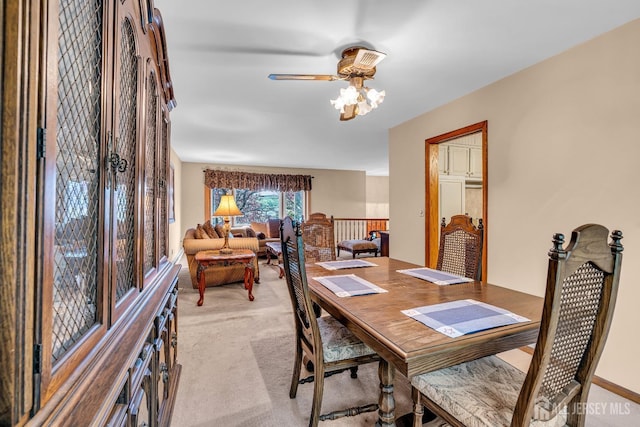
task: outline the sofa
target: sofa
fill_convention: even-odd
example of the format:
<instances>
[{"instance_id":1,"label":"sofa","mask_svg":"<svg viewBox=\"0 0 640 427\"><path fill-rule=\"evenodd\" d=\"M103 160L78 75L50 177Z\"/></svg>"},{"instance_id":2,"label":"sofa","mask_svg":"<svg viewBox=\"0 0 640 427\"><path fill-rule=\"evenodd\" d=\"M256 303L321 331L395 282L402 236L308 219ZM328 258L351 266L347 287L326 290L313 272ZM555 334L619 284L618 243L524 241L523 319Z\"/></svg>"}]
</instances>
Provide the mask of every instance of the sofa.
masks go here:
<instances>
[{"instance_id":1,"label":"sofa","mask_svg":"<svg viewBox=\"0 0 640 427\"><path fill-rule=\"evenodd\" d=\"M231 231L235 236L250 237L254 237L258 239L259 248L256 254L260 257L267 255L267 249L266 244L269 242L280 242L280 219L274 218L276 219L270 219L265 222L251 222L249 227L233 229Z\"/></svg>"},{"instance_id":2,"label":"sofa","mask_svg":"<svg viewBox=\"0 0 640 427\"><path fill-rule=\"evenodd\" d=\"M204 250L221 249L224 243L224 234L217 234L222 232L222 226L220 225L214 227L208 222L203 225L199 224L196 228L190 228L186 230L183 242L183 246L187 261L193 289L197 289L198 285L196 277L198 264L195 258L195 254L200 251ZM245 268L241 265L232 265L230 266L214 266L208 267L205 271L205 286L208 287L243 281ZM259 248L257 237L235 237L232 229L229 238L229 247L233 249L252 249L257 255ZM260 274L257 256L254 259L254 282L259 283Z\"/></svg>"}]
</instances>

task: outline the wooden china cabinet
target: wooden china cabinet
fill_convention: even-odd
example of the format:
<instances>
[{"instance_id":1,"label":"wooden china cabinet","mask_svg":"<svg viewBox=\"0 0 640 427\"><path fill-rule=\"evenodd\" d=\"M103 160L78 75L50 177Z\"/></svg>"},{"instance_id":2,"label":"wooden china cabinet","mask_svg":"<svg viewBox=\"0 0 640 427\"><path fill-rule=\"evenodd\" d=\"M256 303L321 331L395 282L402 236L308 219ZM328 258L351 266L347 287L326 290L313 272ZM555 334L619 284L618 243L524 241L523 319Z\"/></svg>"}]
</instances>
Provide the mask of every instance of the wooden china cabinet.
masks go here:
<instances>
[{"instance_id":1,"label":"wooden china cabinet","mask_svg":"<svg viewBox=\"0 0 640 427\"><path fill-rule=\"evenodd\" d=\"M0 4L2 82L0 171L1 177L0 302L0 426L16 425L85 426L93 425L138 426L169 425L180 374L177 353L177 278L179 266L168 258L168 207L167 190L170 144L170 112L175 105L161 16L151 0L6 0Z\"/></svg>"}]
</instances>

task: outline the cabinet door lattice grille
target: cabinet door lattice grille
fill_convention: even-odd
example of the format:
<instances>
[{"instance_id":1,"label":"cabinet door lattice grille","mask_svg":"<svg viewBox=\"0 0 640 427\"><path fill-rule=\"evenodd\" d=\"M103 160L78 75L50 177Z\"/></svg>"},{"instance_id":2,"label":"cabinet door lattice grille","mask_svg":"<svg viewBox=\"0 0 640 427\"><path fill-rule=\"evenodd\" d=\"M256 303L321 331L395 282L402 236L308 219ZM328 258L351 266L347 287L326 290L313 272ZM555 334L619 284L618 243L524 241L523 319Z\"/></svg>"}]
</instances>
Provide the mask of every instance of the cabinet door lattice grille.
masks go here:
<instances>
[{"instance_id":1,"label":"cabinet door lattice grille","mask_svg":"<svg viewBox=\"0 0 640 427\"><path fill-rule=\"evenodd\" d=\"M134 31L130 20L124 20L121 30L120 55L120 85L118 123L118 136L116 140L116 153L128 163L125 171L116 173L116 189L115 198L117 229L116 262L116 300L120 300L130 288L136 286L135 275L135 222L136 154L137 92L138 80L137 76L138 68Z\"/></svg>"},{"instance_id":2,"label":"cabinet door lattice grille","mask_svg":"<svg viewBox=\"0 0 640 427\"><path fill-rule=\"evenodd\" d=\"M157 144L156 140L157 134L157 88L155 76L151 73L147 79L147 108L145 156L145 183L144 228L144 272L147 273L155 267L156 257L156 235L155 231L156 209L156 162Z\"/></svg>"},{"instance_id":3,"label":"cabinet door lattice grille","mask_svg":"<svg viewBox=\"0 0 640 427\"><path fill-rule=\"evenodd\" d=\"M168 188L167 186L168 180L164 178L161 180L162 184L160 187L159 201L160 225L158 235L160 254L160 258L167 256L167 248L168 244L167 239L167 229L166 224L168 224ZM166 123L162 122L162 133L160 141L159 157L160 155L159 165L161 172L168 173L169 168L167 152L167 143L168 139L167 130L168 128Z\"/></svg>"},{"instance_id":4,"label":"cabinet door lattice grille","mask_svg":"<svg viewBox=\"0 0 640 427\"><path fill-rule=\"evenodd\" d=\"M54 363L82 337L96 321L99 232L98 224L100 169L102 52L102 1L61 0L59 11L58 99L57 108L55 216L52 359Z\"/></svg>"}]
</instances>

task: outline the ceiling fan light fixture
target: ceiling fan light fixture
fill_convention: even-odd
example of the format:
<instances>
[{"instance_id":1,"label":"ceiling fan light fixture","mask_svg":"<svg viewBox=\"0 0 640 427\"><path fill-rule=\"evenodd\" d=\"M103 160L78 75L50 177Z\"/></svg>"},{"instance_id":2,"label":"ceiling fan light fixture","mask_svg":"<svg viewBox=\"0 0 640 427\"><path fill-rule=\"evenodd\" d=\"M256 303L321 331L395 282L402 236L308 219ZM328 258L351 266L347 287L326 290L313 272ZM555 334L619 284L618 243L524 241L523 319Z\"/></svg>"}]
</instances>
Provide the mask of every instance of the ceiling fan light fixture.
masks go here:
<instances>
[{"instance_id":1,"label":"ceiling fan light fixture","mask_svg":"<svg viewBox=\"0 0 640 427\"><path fill-rule=\"evenodd\" d=\"M383 90L379 92L375 89L372 88L367 90L367 99L368 99L370 103L372 108L375 108L383 102L386 94L384 90Z\"/></svg>"},{"instance_id":2,"label":"ceiling fan light fixture","mask_svg":"<svg viewBox=\"0 0 640 427\"><path fill-rule=\"evenodd\" d=\"M358 102L357 115L361 115L361 116L365 115L371 111L372 110L372 106L367 103L364 99L362 101Z\"/></svg>"},{"instance_id":3,"label":"ceiling fan light fixture","mask_svg":"<svg viewBox=\"0 0 640 427\"><path fill-rule=\"evenodd\" d=\"M361 46L350 46L342 51L341 58L337 65L337 75L303 74L269 74L270 80L322 80L326 81L349 80L348 88L341 89L338 98L329 100L332 106L341 112L340 121L350 120L359 115L365 115L384 101L385 91L379 91L364 86L364 81L373 79L376 72L376 65L385 58L386 54Z\"/></svg>"},{"instance_id":4,"label":"ceiling fan light fixture","mask_svg":"<svg viewBox=\"0 0 640 427\"><path fill-rule=\"evenodd\" d=\"M357 87L352 83L346 88L341 88L338 98L330 101L332 105L342 113L345 113L345 106L349 106L356 105L355 109L356 115L365 115L373 109L377 108L383 101L385 96L385 91L380 91L360 85Z\"/></svg>"},{"instance_id":5,"label":"ceiling fan light fixture","mask_svg":"<svg viewBox=\"0 0 640 427\"><path fill-rule=\"evenodd\" d=\"M345 107L344 100L339 96L334 100L330 100L331 105L333 105L335 109L340 110L341 113L344 113L344 105Z\"/></svg>"},{"instance_id":6,"label":"ceiling fan light fixture","mask_svg":"<svg viewBox=\"0 0 640 427\"><path fill-rule=\"evenodd\" d=\"M358 103L358 101L361 96L357 89L352 85L351 85L346 88L341 88L339 96L334 100L330 100L331 104L342 113L344 113L344 107L350 105L354 105Z\"/></svg>"},{"instance_id":7,"label":"ceiling fan light fixture","mask_svg":"<svg viewBox=\"0 0 640 427\"><path fill-rule=\"evenodd\" d=\"M355 86L351 85L350 85L345 89L341 89L340 92L340 97L344 99L345 105L353 105L357 103L358 99L359 93Z\"/></svg>"}]
</instances>

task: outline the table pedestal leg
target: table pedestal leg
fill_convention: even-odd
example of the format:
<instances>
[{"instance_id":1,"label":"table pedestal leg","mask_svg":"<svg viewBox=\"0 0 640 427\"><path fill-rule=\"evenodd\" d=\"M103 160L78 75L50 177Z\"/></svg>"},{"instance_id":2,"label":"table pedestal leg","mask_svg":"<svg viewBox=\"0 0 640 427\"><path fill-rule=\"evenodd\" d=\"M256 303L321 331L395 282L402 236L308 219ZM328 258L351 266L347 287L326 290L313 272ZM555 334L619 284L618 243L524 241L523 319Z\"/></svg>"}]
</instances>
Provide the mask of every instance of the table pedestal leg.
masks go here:
<instances>
[{"instance_id":1,"label":"table pedestal leg","mask_svg":"<svg viewBox=\"0 0 640 427\"><path fill-rule=\"evenodd\" d=\"M253 302L254 298L254 297L252 293L254 278L254 274L253 265L249 266L248 264L245 268L244 279L244 285L246 290L247 288L248 292L248 299Z\"/></svg>"},{"instance_id":2,"label":"table pedestal leg","mask_svg":"<svg viewBox=\"0 0 640 427\"><path fill-rule=\"evenodd\" d=\"M423 419L425 415L424 411L423 406L420 400L420 393L417 389L412 387L412 398L414 402L414 413L412 426L417 427L421 427L423 423Z\"/></svg>"},{"instance_id":3,"label":"table pedestal leg","mask_svg":"<svg viewBox=\"0 0 640 427\"><path fill-rule=\"evenodd\" d=\"M284 276L284 270L281 263L278 264L279 272L279 279L282 279Z\"/></svg>"},{"instance_id":4,"label":"table pedestal leg","mask_svg":"<svg viewBox=\"0 0 640 427\"><path fill-rule=\"evenodd\" d=\"M203 305L205 288L205 275L204 268L199 262L197 270L197 277L199 293L200 297L197 303L198 307Z\"/></svg>"},{"instance_id":5,"label":"table pedestal leg","mask_svg":"<svg viewBox=\"0 0 640 427\"><path fill-rule=\"evenodd\" d=\"M393 394L393 382L395 374L395 367L382 358L379 363L378 371L380 383L379 411L378 409L379 418L375 426L395 426L395 402Z\"/></svg>"}]
</instances>

